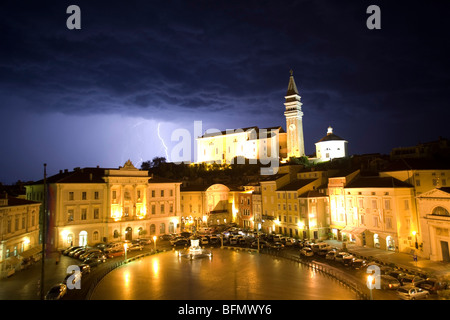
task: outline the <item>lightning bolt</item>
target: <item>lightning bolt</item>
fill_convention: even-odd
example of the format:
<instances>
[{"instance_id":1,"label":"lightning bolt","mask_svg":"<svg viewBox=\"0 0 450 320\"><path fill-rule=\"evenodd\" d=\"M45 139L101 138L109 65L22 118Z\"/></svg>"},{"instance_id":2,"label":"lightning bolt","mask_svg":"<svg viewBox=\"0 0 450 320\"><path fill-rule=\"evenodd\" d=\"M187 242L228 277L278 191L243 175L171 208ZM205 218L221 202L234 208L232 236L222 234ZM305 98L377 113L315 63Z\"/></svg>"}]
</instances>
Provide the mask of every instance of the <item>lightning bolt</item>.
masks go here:
<instances>
[{"instance_id":1,"label":"lightning bolt","mask_svg":"<svg viewBox=\"0 0 450 320\"><path fill-rule=\"evenodd\" d=\"M158 123L157 129L158 137L161 141L162 144L165 150L165 153L167 162L169 162L168 149L168 148L160 134L160 124L162 123Z\"/></svg>"}]
</instances>

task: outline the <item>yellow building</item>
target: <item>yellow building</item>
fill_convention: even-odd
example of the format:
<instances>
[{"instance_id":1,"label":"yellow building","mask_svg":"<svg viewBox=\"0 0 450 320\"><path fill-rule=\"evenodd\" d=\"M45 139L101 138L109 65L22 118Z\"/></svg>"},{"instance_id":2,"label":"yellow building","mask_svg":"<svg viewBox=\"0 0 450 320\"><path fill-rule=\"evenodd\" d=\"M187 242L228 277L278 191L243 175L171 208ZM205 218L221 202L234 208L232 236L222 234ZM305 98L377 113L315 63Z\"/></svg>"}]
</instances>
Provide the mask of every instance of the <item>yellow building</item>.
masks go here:
<instances>
[{"instance_id":1,"label":"yellow building","mask_svg":"<svg viewBox=\"0 0 450 320\"><path fill-rule=\"evenodd\" d=\"M418 204L418 209L420 218L422 237L417 239L421 254L424 258L428 258L433 261L441 261L450 262L450 253L449 249L450 237L450 187L434 188L417 196ZM413 235L415 241L417 234ZM423 244L419 241L423 239Z\"/></svg>"},{"instance_id":2,"label":"yellow building","mask_svg":"<svg viewBox=\"0 0 450 320\"><path fill-rule=\"evenodd\" d=\"M314 205L309 206L310 201L304 201L305 197L309 197L308 192L317 188L322 184L322 180L317 178L315 179L299 179L277 189L276 192L277 197L276 201L277 205L276 216L274 221L275 225L274 231L277 233L292 237L310 238L309 230L312 228L316 229L318 227L316 206Z\"/></svg>"},{"instance_id":3,"label":"yellow building","mask_svg":"<svg viewBox=\"0 0 450 320\"><path fill-rule=\"evenodd\" d=\"M379 176L368 177L358 176L345 185L343 197L339 199L341 203L337 206L344 209L343 214L346 224L345 228L341 230L342 235L342 240L347 241L354 242L358 245L378 248L386 250L408 252L415 247L411 237L412 232L418 228L418 223L415 217L416 211L414 197L414 193L412 185L391 177L377 177ZM331 208L332 212L336 208L332 203Z\"/></svg>"},{"instance_id":4,"label":"yellow building","mask_svg":"<svg viewBox=\"0 0 450 320\"><path fill-rule=\"evenodd\" d=\"M2 194L0 198L0 278L6 277L19 269L24 259L33 258L40 259L39 255L32 257L42 251L42 247L39 244L39 220L40 202L17 198Z\"/></svg>"},{"instance_id":5,"label":"yellow building","mask_svg":"<svg viewBox=\"0 0 450 320\"><path fill-rule=\"evenodd\" d=\"M122 168L76 168L72 171L65 170L47 178L49 214L49 233L47 241L50 247L54 249L59 249L72 245L91 245L101 242L108 242L118 240L128 240L173 232L179 227L180 199L180 183L172 180L149 177L148 171L140 170L134 167L131 161L127 161ZM27 198L33 198L35 193L41 193L43 189L43 180L26 186Z\"/></svg>"},{"instance_id":6,"label":"yellow building","mask_svg":"<svg viewBox=\"0 0 450 320\"><path fill-rule=\"evenodd\" d=\"M238 202L238 196L239 190L236 190L223 184L199 185L193 185L181 187L181 219L182 227L186 230L197 230L202 227L214 226L237 222Z\"/></svg>"}]
</instances>

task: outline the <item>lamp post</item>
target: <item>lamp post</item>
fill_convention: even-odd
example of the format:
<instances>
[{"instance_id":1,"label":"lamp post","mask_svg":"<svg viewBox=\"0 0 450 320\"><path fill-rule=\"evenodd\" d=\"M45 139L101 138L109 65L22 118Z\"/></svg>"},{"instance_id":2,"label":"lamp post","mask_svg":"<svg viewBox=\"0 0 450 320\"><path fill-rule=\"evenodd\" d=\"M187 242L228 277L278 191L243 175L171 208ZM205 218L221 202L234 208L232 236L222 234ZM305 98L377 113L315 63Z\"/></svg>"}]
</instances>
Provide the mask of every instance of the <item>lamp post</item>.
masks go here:
<instances>
[{"instance_id":1,"label":"lamp post","mask_svg":"<svg viewBox=\"0 0 450 320\"><path fill-rule=\"evenodd\" d=\"M153 236L154 246L154 250L156 253L156 243L157 237L155 236Z\"/></svg>"},{"instance_id":2,"label":"lamp post","mask_svg":"<svg viewBox=\"0 0 450 320\"><path fill-rule=\"evenodd\" d=\"M370 300L373 300L372 290L374 285L374 279L372 275L368 275L367 280L367 285L369 289L370 293Z\"/></svg>"},{"instance_id":3,"label":"lamp post","mask_svg":"<svg viewBox=\"0 0 450 320\"><path fill-rule=\"evenodd\" d=\"M125 262L127 259L127 247L128 247L127 243L124 243L124 252Z\"/></svg>"}]
</instances>

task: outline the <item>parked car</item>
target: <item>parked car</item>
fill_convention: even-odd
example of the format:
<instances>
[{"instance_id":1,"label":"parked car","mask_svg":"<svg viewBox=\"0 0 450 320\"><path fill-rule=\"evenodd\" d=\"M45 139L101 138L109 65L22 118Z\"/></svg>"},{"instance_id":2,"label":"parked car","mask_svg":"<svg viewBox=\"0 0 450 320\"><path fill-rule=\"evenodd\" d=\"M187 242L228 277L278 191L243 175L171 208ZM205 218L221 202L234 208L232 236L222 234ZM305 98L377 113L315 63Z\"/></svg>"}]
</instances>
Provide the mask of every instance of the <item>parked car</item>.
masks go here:
<instances>
[{"instance_id":1,"label":"parked car","mask_svg":"<svg viewBox=\"0 0 450 320\"><path fill-rule=\"evenodd\" d=\"M148 238L140 238L135 241L139 242L142 246L149 245L152 243L152 240Z\"/></svg>"},{"instance_id":2,"label":"parked car","mask_svg":"<svg viewBox=\"0 0 450 320\"><path fill-rule=\"evenodd\" d=\"M286 238L285 246L295 246L296 242L297 241L293 238Z\"/></svg>"},{"instance_id":3,"label":"parked car","mask_svg":"<svg viewBox=\"0 0 450 320\"><path fill-rule=\"evenodd\" d=\"M90 249L85 252L81 254L80 254L78 258L81 260L84 260L85 259L90 255L97 252L103 252L99 249Z\"/></svg>"},{"instance_id":4,"label":"parked car","mask_svg":"<svg viewBox=\"0 0 450 320\"><path fill-rule=\"evenodd\" d=\"M169 234L164 234L159 236L159 240L166 241L168 241L172 239L173 237L173 235Z\"/></svg>"},{"instance_id":5,"label":"parked car","mask_svg":"<svg viewBox=\"0 0 450 320\"><path fill-rule=\"evenodd\" d=\"M101 242L103 243L98 243L94 245L94 248L98 249L102 251L106 248L107 244L108 243L105 243Z\"/></svg>"},{"instance_id":6,"label":"parked car","mask_svg":"<svg viewBox=\"0 0 450 320\"><path fill-rule=\"evenodd\" d=\"M356 258L352 255L348 255L344 256L340 262L345 266L350 267L355 259Z\"/></svg>"},{"instance_id":7,"label":"parked car","mask_svg":"<svg viewBox=\"0 0 450 320\"><path fill-rule=\"evenodd\" d=\"M209 241L207 237L203 236L198 239L200 240L199 243L201 245L205 245L209 244Z\"/></svg>"},{"instance_id":8,"label":"parked car","mask_svg":"<svg viewBox=\"0 0 450 320\"><path fill-rule=\"evenodd\" d=\"M117 249L108 251L108 253L106 253L106 255L108 258L112 258L124 255L124 250L123 248L121 249Z\"/></svg>"},{"instance_id":9,"label":"parked car","mask_svg":"<svg viewBox=\"0 0 450 320\"><path fill-rule=\"evenodd\" d=\"M448 283L434 278L427 278L427 279L420 281L419 280L416 284L417 287L421 288L430 292L430 294L435 294L440 290L444 290L448 288Z\"/></svg>"},{"instance_id":10,"label":"parked car","mask_svg":"<svg viewBox=\"0 0 450 320\"><path fill-rule=\"evenodd\" d=\"M178 241L181 240L185 240L186 242L188 241L186 237L178 236L170 240L170 244L173 245Z\"/></svg>"},{"instance_id":11,"label":"parked car","mask_svg":"<svg viewBox=\"0 0 450 320\"><path fill-rule=\"evenodd\" d=\"M74 257L74 255L81 251L85 250L84 247L81 247L70 251L68 254L69 257Z\"/></svg>"},{"instance_id":12,"label":"parked car","mask_svg":"<svg viewBox=\"0 0 450 320\"><path fill-rule=\"evenodd\" d=\"M229 237L229 244L232 245L236 245L238 243L238 239L235 237Z\"/></svg>"},{"instance_id":13,"label":"parked car","mask_svg":"<svg viewBox=\"0 0 450 320\"><path fill-rule=\"evenodd\" d=\"M403 275L398 277L398 279L402 285L402 286L409 285L415 285L417 282L425 280L423 278L413 275L409 274L405 274Z\"/></svg>"},{"instance_id":14,"label":"parked car","mask_svg":"<svg viewBox=\"0 0 450 320\"><path fill-rule=\"evenodd\" d=\"M45 297L45 300L60 300L67 292L67 288L66 284L62 283L59 283L51 288L47 293Z\"/></svg>"},{"instance_id":15,"label":"parked car","mask_svg":"<svg viewBox=\"0 0 450 320\"><path fill-rule=\"evenodd\" d=\"M408 300L425 299L429 297L429 293L428 291L418 287L410 286L401 286L401 287L397 289L397 294L401 299Z\"/></svg>"},{"instance_id":16,"label":"parked car","mask_svg":"<svg viewBox=\"0 0 450 320\"><path fill-rule=\"evenodd\" d=\"M328 249L321 249L316 253L320 256L326 256L329 251Z\"/></svg>"},{"instance_id":17,"label":"parked car","mask_svg":"<svg viewBox=\"0 0 450 320\"><path fill-rule=\"evenodd\" d=\"M63 255L67 255L72 251L83 247L79 246L72 246L67 248L62 252Z\"/></svg>"},{"instance_id":18,"label":"parked car","mask_svg":"<svg viewBox=\"0 0 450 320\"><path fill-rule=\"evenodd\" d=\"M94 255L90 257L83 261L83 263L87 264L91 267L94 267L102 263L106 262L107 256L104 254L100 255Z\"/></svg>"},{"instance_id":19,"label":"parked car","mask_svg":"<svg viewBox=\"0 0 450 320\"><path fill-rule=\"evenodd\" d=\"M315 255L314 254L314 253L312 249L308 247L305 247L300 250L300 255L303 256L307 256L307 257Z\"/></svg>"},{"instance_id":20,"label":"parked car","mask_svg":"<svg viewBox=\"0 0 450 320\"><path fill-rule=\"evenodd\" d=\"M133 241L133 242L128 244L127 249L129 251L143 250L144 246L138 241Z\"/></svg>"},{"instance_id":21,"label":"parked car","mask_svg":"<svg viewBox=\"0 0 450 320\"><path fill-rule=\"evenodd\" d=\"M218 244L222 243L221 242L220 238L216 236L210 236L209 239L209 243L213 245Z\"/></svg>"},{"instance_id":22,"label":"parked car","mask_svg":"<svg viewBox=\"0 0 450 320\"><path fill-rule=\"evenodd\" d=\"M335 259L334 260L338 262L342 262L342 261L344 258L345 257L351 254L347 253L348 252L339 252L335 255Z\"/></svg>"},{"instance_id":23,"label":"parked car","mask_svg":"<svg viewBox=\"0 0 450 320\"><path fill-rule=\"evenodd\" d=\"M81 255L87 252L88 250L87 248L84 248L80 249L75 252L74 253L72 256L74 258L78 259L80 256Z\"/></svg>"},{"instance_id":24,"label":"parked car","mask_svg":"<svg viewBox=\"0 0 450 320\"><path fill-rule=\"evenodd\" d=\"M246 238L241 237L239 238L238 239L238 244L242 246L245 246L247 243L245 239Z\"/></svg>"},{"instance_id":25,"label":"parked car","mask_svg":"<svg viewBox=\"0 0 450 320\"><path fill-rule=\"evenodd\" d=\"M391 290L398 289L401 285L401 283L395 278L391 276L387 275L380 275L380 283L381 289L385 289Z\"/></svg>"},{"instance_id":26,"label":"parked car","mask_svg":"<svg viewBox=\"0 0 450 320\"><path fill-rule=\"evenodd\" d=\"M336 256L338 252L333 250L332 251L328 251L325 257L325 259L334 261L335 260L335 256Z\"/></svg>"},{"instance_id":27,"label":"parked car","mask_svg":"<svg viewBox=\"0 0 450 320\"><path fill-rule=\"evenodd\" d=\"M406 275L405 274L405 273L401 271L397 270L395 270L388 272L387 275L391 276L397 279L398 281L399 277Z\"/></svg>"},{"instance_id":28,"label":"parked car","mask_svg":"<svg viewBox=\"0 0 450 320\"><path fill-rule=\"evenodd\" d=\"M119 250L123 250L124 248L124 242L120 241L116 242L109 243L105 248L104 251L106 253L108 253Z\"/></svg>"},{"instance_id":29,"label":"parked car","mask_svg":"<svg viewBox=\"0 0 450 320\"><path fill-rule=\"evenodd\" d=\"M284 245L280 242L276 242L272 244L271 247L272 249L279 250L284 248Z\"/></svg>"},{"instance_id":30,"label":"parked car","mask_svg":"<svg viewBox=\"0 0 450 320\"><path fill-rule=\"evenodd\" d=\"M80 272L76 272L74 271L71 273L66 275L63 282L64 284L68 285L70 285L66 282L70 280L70 281L74 286L77 282L81 281L82 275L81 269Z\"/></svg>"},{"instance_id":31,"label":"parked car","mask_svg":"<svg viewBox=\"0 0 450 320\"><path fill-rule=\"evenodd\" d=\"M361 259L354 259L352 262L351 267L354 269L359 270L367 267L366 262L365 260Z\"/></svg>"},{"instance_id":32,"label":"parked car","mask_svg":"<svg viewBox=\"0 0 450 320\"><path fill-rule=\"evenodd\" d=\"M84 263L79 265L80 270L83 275L85 274L89 274L91 270L89 264Z\"/></svg>"},{"instance_id":33,"label":"parked car","mask_svg":"<svg viewBox=\"0 0 450 320\"><path fill-rule=\"evenodd\" d=\"M331 246L328 244L324 242L320 242L322 243L317 243L312 245L312 250L316 253L323 249L328 251L331 250Z\"/></svg>"},{"instance_id":34,"label":"parked car","mask_svg":"<svg viewBox=\"0 0 450 320\"><path fill-rule=\"evenodd\" d=\"M182 238L183 239L178 239L174 241L171 241L171 245L175 247L181 246L185 246L189 245L189 240Z\"/></svg>"},{"instance_id":35,"label":"parked car","mask_svg":"<svg viewBox=\"0 0 450 320\"><path fill-rule=\"evenodd\" d=\"M268 243L265 241L260 239L259 242L260 249L261 249L268 246ZM256 240L252 242L251 245L252 248L258 248L258 240Z\"/></svg>"}]
</instances>

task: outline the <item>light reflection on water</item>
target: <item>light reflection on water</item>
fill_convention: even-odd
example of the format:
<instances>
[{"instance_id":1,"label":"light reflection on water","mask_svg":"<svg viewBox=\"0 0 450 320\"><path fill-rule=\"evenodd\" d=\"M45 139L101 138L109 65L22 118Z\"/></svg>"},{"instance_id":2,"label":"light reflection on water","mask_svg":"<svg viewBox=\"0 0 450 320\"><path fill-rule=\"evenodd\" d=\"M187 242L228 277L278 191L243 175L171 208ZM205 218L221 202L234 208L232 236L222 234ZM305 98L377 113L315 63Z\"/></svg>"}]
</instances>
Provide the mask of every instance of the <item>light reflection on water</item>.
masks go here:
<instances>
[{"instance_id":1,"label":"light reflection on water","mask_svg":"<svg viewBox=\"0 0 450 320\"><path fill-rule=\"evenodd\" d=\"M168 252L148 257L121 267L108 274L99 284L92 295L92 299L119 299L192 300L311 300L343 300L356 298L355 293L344 287L335 280L295 262L271 256L225 249L214 249L212 259L206 258L190 260L178 256L177 252Z\"/></svg>"}]
</instances>

